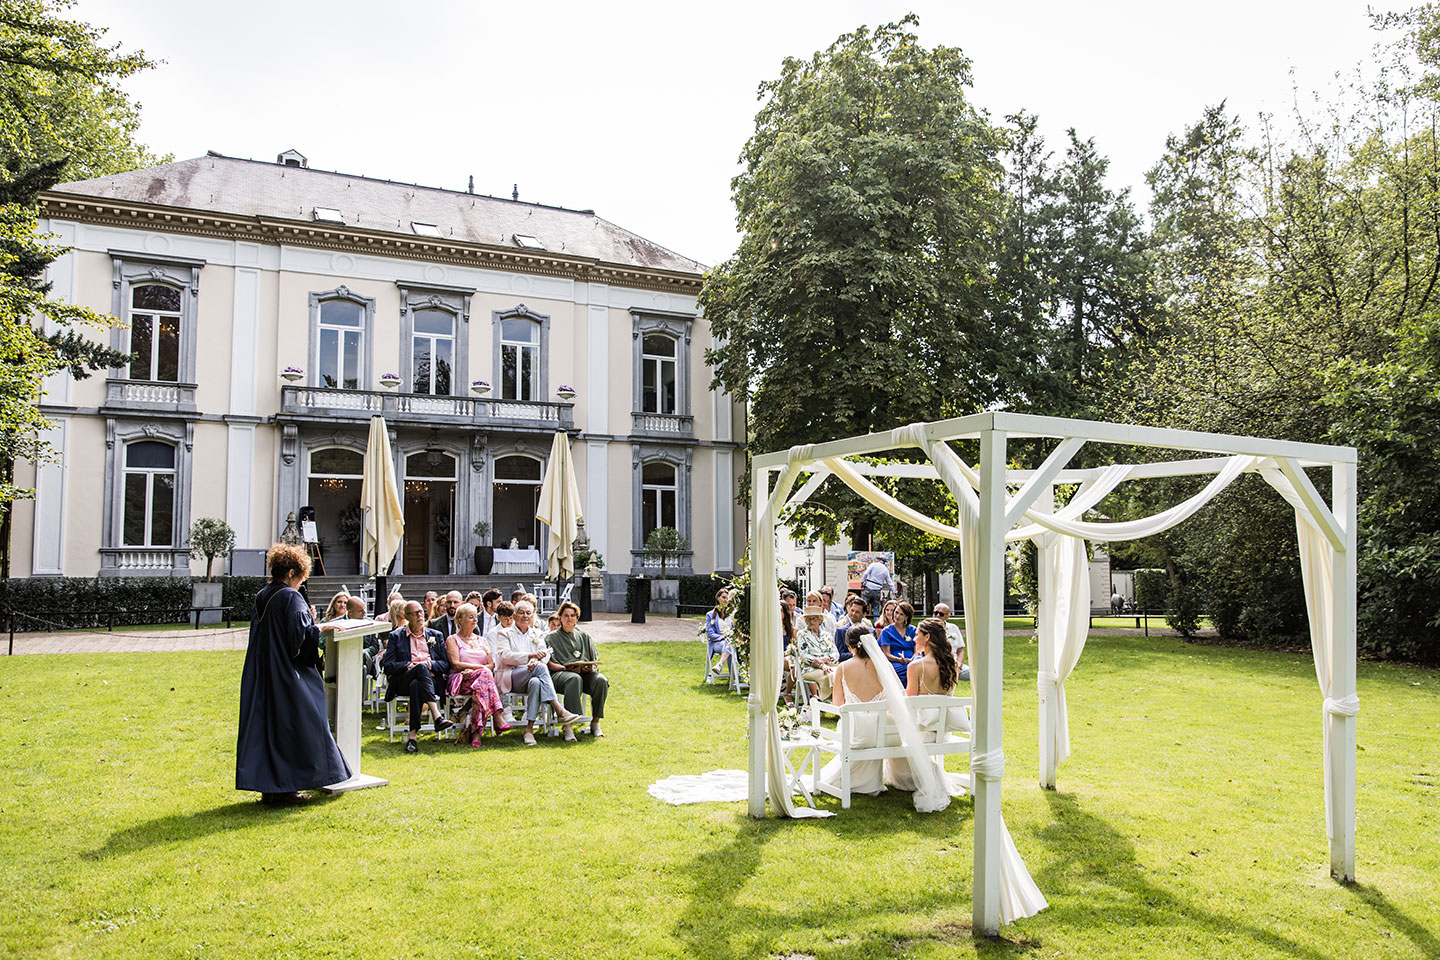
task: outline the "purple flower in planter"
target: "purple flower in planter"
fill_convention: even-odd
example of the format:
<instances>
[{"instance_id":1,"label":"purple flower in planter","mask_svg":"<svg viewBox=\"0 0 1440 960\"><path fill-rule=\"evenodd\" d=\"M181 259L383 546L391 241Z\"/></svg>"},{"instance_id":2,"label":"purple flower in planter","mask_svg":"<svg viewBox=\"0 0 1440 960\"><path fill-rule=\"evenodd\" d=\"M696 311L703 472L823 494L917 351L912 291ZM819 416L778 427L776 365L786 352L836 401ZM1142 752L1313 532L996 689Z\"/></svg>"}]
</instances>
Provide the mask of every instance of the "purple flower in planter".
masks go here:
<instances>
[{"instance_id":1,"label":"purple flower in planter","mask_svg":"<svg viewBox=\"0 0 1440 960\"><path fill-rule=\"evenodd\" d=\"M282 372L285 373L290 373L303 374L303 369L293 366L286 366Z\"/></svg>"}]
</instances>

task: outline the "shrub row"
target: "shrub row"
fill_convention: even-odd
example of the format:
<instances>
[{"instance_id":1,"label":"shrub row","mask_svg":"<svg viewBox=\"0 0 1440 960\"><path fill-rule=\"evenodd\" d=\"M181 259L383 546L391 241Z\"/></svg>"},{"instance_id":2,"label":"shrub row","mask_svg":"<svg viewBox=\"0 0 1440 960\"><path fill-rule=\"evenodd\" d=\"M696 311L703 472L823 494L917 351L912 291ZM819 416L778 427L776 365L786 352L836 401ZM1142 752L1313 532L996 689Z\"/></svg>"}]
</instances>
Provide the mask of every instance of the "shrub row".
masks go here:
<instances>
[{"instance_id":1,"label":"shrub row","mask_svg":"<svg viewBox=\"0 0 1440 960\"><path fill-rule=\"evenodd\" d=\"M16 624L17 629L89 628L157 623L184 623L190 614L192 578L186 577L34 577L25 579L0 580L0 614L25 614ZM242 621L251 619L254 597L267 581L266 577L225 577L216 579L223 584L223 604L231 606L233 619Z\"/></svg>"},{"instance_id":2,"label":"shrub row","mask_svg":"<svg viewBox=\"0 0 1440 960\"><path fill-rule=\"evenodd\" d=\"M679 582L679 604L683 606L709 608L714 605L716 592L729 582L726 577L711 574L681 576L677 578ZM625 612L631 612L639 578L629 577L626 581L626 589ZM785 585L798 592L798 580L781 580Z\"/></svg>"}]
</instances>

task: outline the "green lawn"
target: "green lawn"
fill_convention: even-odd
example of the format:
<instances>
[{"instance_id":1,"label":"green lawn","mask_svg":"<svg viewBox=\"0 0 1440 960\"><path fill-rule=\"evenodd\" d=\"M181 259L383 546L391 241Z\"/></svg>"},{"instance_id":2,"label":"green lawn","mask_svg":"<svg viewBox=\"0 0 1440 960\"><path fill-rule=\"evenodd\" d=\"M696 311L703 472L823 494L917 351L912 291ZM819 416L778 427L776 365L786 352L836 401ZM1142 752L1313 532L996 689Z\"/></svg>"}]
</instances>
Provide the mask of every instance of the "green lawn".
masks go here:
<instances>
[{"instance_id":1,"label":"green lawn","mask_svg":"<svg viewBox=\"0 0 1440 960\"><path fill-rule=\"evenodd\" d=\"M1360 669L1359 885L1344 888L1328 879L1320 781L1320 700L1309 658L1130 637L1092 639L1069 689L1074 755L1061 766L1059 792L1036 789L1035 646L1022 636L1007 643L1005 813L1016 842L1052 907L988 942L969 937L973 813L966 799L940 815L916 816L905 793L863 798L833 820L751 822L740 803L666 807L644 792L663 775L745 765L744 707L739 699L697 683L700 644L613 645L602 650L614 685L606 740L522 748L516 735L478 750L425 740L415 757L367 729L364 768L392 784L291 810L270 810L231 789L240 653L30 656L0 660L0 931L0 957L286 957L469 958L895 956L1420 958L1440 956L1440 757L1440 672L1365 663Z\"/></svg>"}]
</instances>

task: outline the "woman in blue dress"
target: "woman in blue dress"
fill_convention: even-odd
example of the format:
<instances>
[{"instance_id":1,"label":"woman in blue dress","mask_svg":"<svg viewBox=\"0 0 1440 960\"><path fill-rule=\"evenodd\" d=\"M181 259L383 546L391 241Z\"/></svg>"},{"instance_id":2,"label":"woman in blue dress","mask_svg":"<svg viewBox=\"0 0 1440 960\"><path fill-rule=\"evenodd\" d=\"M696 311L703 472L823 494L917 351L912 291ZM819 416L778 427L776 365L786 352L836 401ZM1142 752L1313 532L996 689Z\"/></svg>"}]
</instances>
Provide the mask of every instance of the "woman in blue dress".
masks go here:
<instances>
[{"instance_id":1,"label":"woman in blue dress","mask_svg":"<svg viewBox=\"0 0 1440 960\"><path fill-rule=\"evenodd\" d=\"M893 665L902 685L907 683L908 666L914 656L916 628L912 624L914 608L907 600L896 604L894 622L884 628L877 641L888 659Z\"/></svg>"}]
</instances>

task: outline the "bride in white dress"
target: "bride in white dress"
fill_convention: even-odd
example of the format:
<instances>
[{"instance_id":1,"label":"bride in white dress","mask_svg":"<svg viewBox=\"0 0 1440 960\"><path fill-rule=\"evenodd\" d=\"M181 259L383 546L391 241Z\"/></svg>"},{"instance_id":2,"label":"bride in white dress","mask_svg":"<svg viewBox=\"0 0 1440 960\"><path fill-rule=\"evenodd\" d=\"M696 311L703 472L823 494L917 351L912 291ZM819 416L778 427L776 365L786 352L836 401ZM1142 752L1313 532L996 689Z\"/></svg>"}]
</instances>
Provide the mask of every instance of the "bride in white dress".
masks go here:
<instances>
[{"instance_id":1,"label":"bride in white dress","mask_svg":"<svg viewBox=\"0 0 1440 960\"><path fill-rule=\"evenodd\" d=\"M959 674L959 666L949 642L943 622L932 618L920 623L915 639L915 654L908 672L906 696L913 697L929 694L954 695ZM909 760L898 758L884 761L884 781L900 790L914 791L916 786ZM939 718L938 709L932 707L917 711L916 721L924 742L935 742ZM950 707L945 725L947 732L970 732L970 722L963 707Z\"/></svg>"},{"instance_id":2,"label":"bride in white dress","mask_svg":"<svg viewBox=\"0 0 1440 960\"><path fill-rule=\"evenodd\" d=\"M846 633L846 643L853 656L839 665L835 675L833 702L838 706L846 703L875 702L885 699L885 692L876 670L876 664L864 647L862 638L868 631L864 626L854 625ZM850 763L850 789L852 793L875 795L885 791L883 779L883 760L859 760ZM867 748L877 746L877 730L886 718L884 714L854 716L850 741L853 747ZM841 784L842 760L836 756L822 767L820 779L838 790Z\"/></svg>"}]
</instances>

